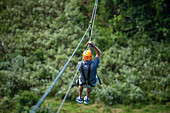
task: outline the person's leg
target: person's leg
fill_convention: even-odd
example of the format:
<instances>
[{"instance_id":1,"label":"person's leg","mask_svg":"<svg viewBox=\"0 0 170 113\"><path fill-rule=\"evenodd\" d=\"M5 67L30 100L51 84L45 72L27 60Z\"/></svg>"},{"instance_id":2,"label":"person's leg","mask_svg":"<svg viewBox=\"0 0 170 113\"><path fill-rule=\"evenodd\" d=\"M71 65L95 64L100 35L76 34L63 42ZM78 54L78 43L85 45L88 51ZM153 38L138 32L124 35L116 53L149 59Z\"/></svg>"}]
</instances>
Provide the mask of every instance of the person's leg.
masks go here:
<instances>
[{"instance_id":1,"label":"person's leg","mask_svg":"<svg viewBox=\"0 0 170 113\"><path fill-rule=\"evenodd\" d=\"M76 99L77 102L81 104L82 103L83 103L82 97L83 87L81 86L79 86L79 95Z\"/></svg>"},{"instance_id":2,"label":"person's leg","mask_svg":"<svg viewBox=\"0 0 170 113\"><path fill-rule=\"evenodd\" d=\"M90 95L90 94L92 90L92 88L87 88L87 96L84 97L84 102L85 104L89 104L90 98L89 99Z\"/></svg>"},{"instance_id":3,"label":"person's leg","mask_svg":"<svg viewBox=\"0 0 170 113\"><path fill-rule=\"evenodd\" d=\"M92 88L87 88L87 100L90 96L90 94L92 90Z\"/></svg>"},{"instance_id":4,"label":"person's leg","mask_svg":"<svg viewBox=\"0 0 170 113\"><path fill-rule=\"evenodd\" d=\"M79 97L81 98L82 97L83 87L84 86L79 86Z\"/></svg>"}]
</instances>

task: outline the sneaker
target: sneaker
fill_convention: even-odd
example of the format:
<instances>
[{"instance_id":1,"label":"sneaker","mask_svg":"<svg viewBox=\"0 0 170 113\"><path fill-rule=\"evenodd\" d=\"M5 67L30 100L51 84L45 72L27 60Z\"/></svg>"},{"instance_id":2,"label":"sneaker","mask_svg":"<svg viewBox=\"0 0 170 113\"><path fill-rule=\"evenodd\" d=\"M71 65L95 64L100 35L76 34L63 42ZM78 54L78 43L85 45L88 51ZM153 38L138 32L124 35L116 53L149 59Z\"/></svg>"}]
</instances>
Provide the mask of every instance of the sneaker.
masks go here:
<instances>
[{"instance_id":1,"label":"sneaker","mask_svg":"<svg viewBox=\"0 0 170 113\"><path fill-rule=\"evenodd\" d=\"M84 104L87 104L85 105L89 104L90 98L88 98L88 100L86 95L84 98Z\"/></svg>"},{"instance_id":2,"label":"sneaker","mask_svg":"<svg viewBox=\"0 0 170 113\"><path fill-rule=\"evenodd\" d=\"M77 102L81 104L82 102L83 104L83 101L81 97L80 99L79 95L76 99Z\"/></svg>"}]
</instances>

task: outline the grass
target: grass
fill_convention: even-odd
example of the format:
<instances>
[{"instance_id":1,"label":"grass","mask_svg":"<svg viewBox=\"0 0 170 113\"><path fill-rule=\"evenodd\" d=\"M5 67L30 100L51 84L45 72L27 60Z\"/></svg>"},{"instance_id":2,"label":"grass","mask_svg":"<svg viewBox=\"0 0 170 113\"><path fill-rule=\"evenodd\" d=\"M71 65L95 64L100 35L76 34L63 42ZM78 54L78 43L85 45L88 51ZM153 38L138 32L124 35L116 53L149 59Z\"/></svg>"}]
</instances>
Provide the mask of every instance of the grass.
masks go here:
<instances>
[{"instance_id":1,"label":"grass","mask_svg":"<svg viewBox=\"0 0 170 113\"><path fill-rule=\"evenodd\" d=\"M79 104L75 101L66 100L61 110L61 113L170 113L170 106L169 102L167 105L154 104L156 105L144 105L139 103L135 104L127 105L122 105L120 104L116 105L108 106L102 103L96 104L98 103L92 104L94 103L90 103L89 105L82 104ZM45 101L41 107L42 108L48 109L52 109L53 110L49 113L54 112L56 113L62 101L57 100L54 98L49 98L45 100Z\"/></svg>"},{"instance_id":2,"label":"grass","mask_svg":"<svg viewBox=\"0 0 170 113\"><path fill-rule=\"evenodd\" d=\"M137 103L139 104L125 105L127 106L123 105L117 105L117 107L122 109L123 111L123 113L170 113L170 105L166 104L168 105L153 104L155 105L152 104L148 105L144 105Z\"/></svg>"},{"instance_id":3,"label":"grass","mask_svg":"<svg viewBox=\"0 0 170 113\"><path fill-rule=\"evenodd\" d=\"M138 103L134 104L132 103L128 105L119 104L113 105L110 106L103 103L102 102L98 103L93 103L92 100L89 104L89 105L82 104L78 104L75 100L71 101L72 100L66 100L62 108L60 113L170 113L170 102L165 105L159 104L149 104L149 105ZM41 106L37 111L36 113L56 113L59 108L62 101L63 100L57 100L54 98L49 97L45 99L45 100ZM15 113L20 111L21 109L24 113L26 112L32 109L34 107L30 108L27 106L18 106L19 102L18 105L16 102L16 106L10 109L8 108L10 108L12 104L8 103L10 105L6 106L6 105L0 107L0 112L5 113ZM27 111L24 111L24 109L27 110ZM9 102L11 102L10 100ZM4 109L1 109L2 108Z\"/></svg>"},{"instance_id":4,"label":"grass","mask_svg":"<svg viewBox=\"0 0 170 113\"><path fill-rule=\"evenodd\" d=\"M102 102L98 103L92 103L94 102L90 101L89 105L82 104L78 104L75 100L71 100L73 101L67 99L64 104L62 108L60 113L170 113L170 102L165 105L159 104L149 104L149 105L138 103L134 104L132 103L128 105L118 104L114 105L110 105L110 106L103 103ZM56 100L56 98L49 97L45 99L45 100L41 106L37 111L36 113L56 113L59 108L62 101L63 100ZM15 109L11 108L11 109L8 108L12 106L7 106L5 105L0 107L0 111L0 112L5 113L15 113L21 111L19 110L23 110L20 112L26 113L26 112L31 110L34 107L30 108L27 106L18 106L16 102L16 104ZM5 107L5 109L1 109L1 108ZM24 111L24 109L26 110L28 111Z\"/></svg>"}]
</instances>

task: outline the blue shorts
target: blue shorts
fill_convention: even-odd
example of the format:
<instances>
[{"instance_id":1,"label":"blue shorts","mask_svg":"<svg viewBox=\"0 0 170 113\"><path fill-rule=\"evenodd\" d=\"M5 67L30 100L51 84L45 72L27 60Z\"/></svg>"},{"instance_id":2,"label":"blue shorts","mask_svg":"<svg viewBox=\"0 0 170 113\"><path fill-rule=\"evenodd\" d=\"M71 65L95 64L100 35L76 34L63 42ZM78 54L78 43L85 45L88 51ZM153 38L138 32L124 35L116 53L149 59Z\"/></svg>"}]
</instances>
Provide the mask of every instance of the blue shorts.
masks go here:
<instances>
[{"instance_id":1,"label":"blue shorts","mask_svg":"<svg viewBox=\"0 0 170 113\"><path fill-rule=\"evenodd\" d=\"M91 88L91 86L87 84L81 85L82 83L83 82L79 79L75 82L80 86L82 86L87 88ZM96 75L96 78L94 82L95 83L90 83L95 87L98 82L98 77ZM79 83L77 83L77 82L78 82Z\"/></svg>"}]
</instances>

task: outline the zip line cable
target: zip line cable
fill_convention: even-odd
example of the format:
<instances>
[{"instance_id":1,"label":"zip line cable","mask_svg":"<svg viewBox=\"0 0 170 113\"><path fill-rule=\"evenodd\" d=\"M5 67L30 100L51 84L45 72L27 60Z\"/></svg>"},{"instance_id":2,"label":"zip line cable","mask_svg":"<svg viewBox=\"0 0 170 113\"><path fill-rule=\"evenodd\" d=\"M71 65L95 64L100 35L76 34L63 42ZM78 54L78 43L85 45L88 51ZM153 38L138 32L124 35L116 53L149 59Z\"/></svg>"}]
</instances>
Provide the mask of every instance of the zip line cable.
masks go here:
<instances>
[{"instance_id":1,"label":"zip line cable","mask_svg":"<svg viewBox=\"0 0 170 113\"><path fill-rule=\"evenodd\" d=\"M93 30L94 23L95 19L95 16L94 17L92 27L90 31L90 37L89 41L91 41L91 38ZM95 11L95 15L96 15L97 8L98 2L98 0L96 0L95 6L96 4L95 8L96 7Z\"/></svg>"},{"instance_id":2,"label":"zip line cable","mask_svg":"<svg viewBox=\"0 0 170 113\"><path fill-rule=\"evenodd\" d=\"M97 5L94 5L93 11L90 23L86 31L78 45L73 53L65 65L55 79L52 83L51 85L40 99L30 113L35 113L36 111L45 99L51 90L54 86L57 81L62 74L69 63L73 57L79 47L87 33L91 26L92 20L93 20L94 12L97 12L94 10L96 10L95 6ZM97 0L96 0L95 4L99 1Z\"/></svg>"},{"instance_id":3,"label":"zip line cable","mask_svg":"<svg viewBox=\"0 0 170 113\"><path fill-rule=\"evenodd\" d=\"M60 111L65 101L70 90L72 86L74 81L75 81L75 79L80 68L80 66L78 66L78 68L72 81L65 96L57 112L58 113L60 113ZM96 0L95 5L94 4L95 11L94 18L92 18L93 20L92 31L90 31L92 34L94 22L97 8L98 0ZM85 55L89 47L89 44L87 48L86 49ZM90 37L89 41L91 41L91 35L90 33ZM83 57L81 61L82 62L84 57Z\"/></svg>"}]
</instances>

